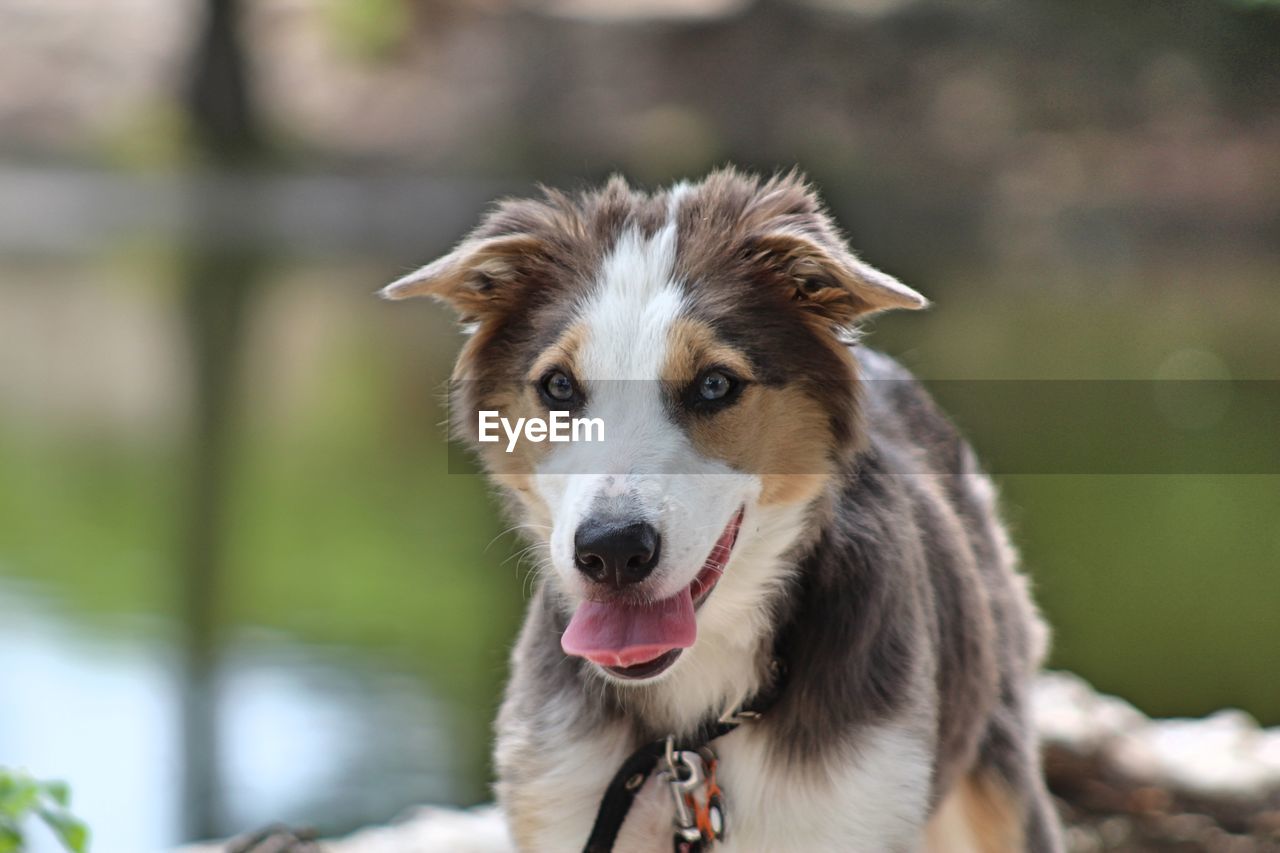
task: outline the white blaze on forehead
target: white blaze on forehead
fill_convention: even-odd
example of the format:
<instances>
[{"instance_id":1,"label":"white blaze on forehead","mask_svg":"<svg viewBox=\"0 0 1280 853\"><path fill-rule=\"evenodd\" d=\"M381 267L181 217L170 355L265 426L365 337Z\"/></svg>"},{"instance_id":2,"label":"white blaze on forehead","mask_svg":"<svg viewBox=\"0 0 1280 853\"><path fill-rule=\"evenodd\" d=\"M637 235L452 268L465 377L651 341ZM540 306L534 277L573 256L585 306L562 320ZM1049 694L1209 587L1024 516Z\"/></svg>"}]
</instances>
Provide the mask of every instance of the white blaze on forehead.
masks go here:
<instances>
[{"instance_id":1,"label":"white blaze on forehead","mask_svg":"<svg viewBox=\"0 0 1280 853\"><path fill-rule=\"evenodd\" d=\"M584 380L657 379L666 353L669 330L683 309L683 290L673 279L677 246L676 225L670 221L650 238L646 238L633 228L624 232L602 264L595 289L582 307L580 315L586 336L578 356L578 368Z\"/></svg>"},{"instance_id":2,"label":"white blaze on forehead","mask_svg":"<svg viewBox=\"0 0 1280 853\"><path fill-rule=\"evenodd\" d=\"M646 469L652 472L664 469L687 441L668 417L659 392L659 381L668 350L670 330L684 309L683 288L673 279L678 239L672 217L666 224L649 238L633 227L623 232L602 264L594 288L579 310L579 322L585 334L574 361L588 400L587 413L605 420L607 441L597 447L571 446L555 461L578 473L618 473ZM624 478L614 481L611 488L620 491L636 488L636 482Z\"/></svg>"}]
</instances>

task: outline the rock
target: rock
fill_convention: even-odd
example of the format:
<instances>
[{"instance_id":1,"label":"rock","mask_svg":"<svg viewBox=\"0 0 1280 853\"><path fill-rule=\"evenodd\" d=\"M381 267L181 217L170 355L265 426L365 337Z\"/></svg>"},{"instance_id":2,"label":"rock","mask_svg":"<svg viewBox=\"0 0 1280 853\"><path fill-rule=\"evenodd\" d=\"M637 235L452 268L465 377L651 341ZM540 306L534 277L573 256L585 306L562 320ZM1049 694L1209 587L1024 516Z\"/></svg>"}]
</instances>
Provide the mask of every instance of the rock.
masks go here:
<instances>
[{"instance_id":1,"label":"rock","mask_svg":"<svg viewBox=\"0 0 1280 853\"><path fill-rule=\"evenodd\" d=\"M1038 680L1033 697L1034 714L1044 747L1046 777L1067 825L1070 851L1209 851L1213 853L1280 853L1280 729L1263 729L1250 716L1238 711L1222 711L1201 720L1150 720L1123 700L1096 693L1083 679L1066 673L1047 673Z\"/></svg>"},{"instance_id":2,"label":"rock","mask_svg":"<svg viewBox=\"0 0 1280 853\"><path fill-rule=\"evenodd\" d=\"M496 807L491 806L465 811L428 807L414 810L401 824L363 829L343 840L340 850L344 853L425 853L429 851L453 851L457 853L494 853L514 850L504 819Z\"/></svg>"}]
</instances>

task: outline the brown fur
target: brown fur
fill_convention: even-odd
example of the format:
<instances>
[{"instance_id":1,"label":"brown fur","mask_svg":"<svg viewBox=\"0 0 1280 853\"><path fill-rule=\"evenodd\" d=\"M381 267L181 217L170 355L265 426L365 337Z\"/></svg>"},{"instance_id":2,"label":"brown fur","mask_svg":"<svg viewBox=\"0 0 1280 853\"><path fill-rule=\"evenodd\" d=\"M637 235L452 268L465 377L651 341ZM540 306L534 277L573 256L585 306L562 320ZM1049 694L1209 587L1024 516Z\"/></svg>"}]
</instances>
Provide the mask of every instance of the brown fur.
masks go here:
<instances>
[{"instance_id":1,"label":"brown fur","mask_svg":"<svg viewBox=\"0 0 1280 853\"><path fill-rule=\"evenodd\" d=\"M681 390L696 378L700 371L712 367L727 367L740 378L751 382L755 377L749 362L743 352L719 339L711 325L704 321L687 318L678 318L673 324L669 333L667 360L661 372L661 379L673 389Z\"/></svg>"},{"instance_id":2,"label":"brown fur","mask_svg":"<svg viewBox=\"0 0 1280 853\"><path fill-rule=\"evenodd\" d=\"M957 783L935 812L926 829L926 853L1015 853L1026 849L1021 819L1021 809L1004 783L985 772L977 771Z\"/></svg>"},{"instance_id":3,"label":"brown fur","mask_svg":"<svg viewBox=\"0 0 1280 853\"><path fill-rule=\"evenodd\" d=\"M761 504L804 502L818 495L831 472L832 441L824 402L792 386L769 386L758 383L744 353L720 340L707 322L682 318L673 325L662 380L673 396L682 392L702 371L714 367L727 368L746 384L740 400L730 409L714 415L688 418L687 431L699 453L722 460L737 470L759 473L763 482Z\"/></svg>"}]
</instances>

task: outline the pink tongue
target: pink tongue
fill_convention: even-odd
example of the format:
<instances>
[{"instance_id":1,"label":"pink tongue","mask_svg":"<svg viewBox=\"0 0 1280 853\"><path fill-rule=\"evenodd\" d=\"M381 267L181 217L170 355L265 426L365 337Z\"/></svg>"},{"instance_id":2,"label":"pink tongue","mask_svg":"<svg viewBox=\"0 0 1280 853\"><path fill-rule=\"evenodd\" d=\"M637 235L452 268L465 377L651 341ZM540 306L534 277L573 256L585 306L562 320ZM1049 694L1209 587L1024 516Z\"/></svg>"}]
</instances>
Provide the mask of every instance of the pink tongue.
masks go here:
<instances>
[{"instance_id":1,"label":"pink tongue","mask_svg":"<svg viewBox=\"0 0 1280 853\"><path fill-rule=\"evenodd\" d=\"M582 657L604 666L627 667L650 661L673 649L691 647L696 640L696 624L691 589L687 588L677 595L659 602L642 605L586 601L579 605L562 637L562 648L567 654Z\"/></svg>"}]
</instances>

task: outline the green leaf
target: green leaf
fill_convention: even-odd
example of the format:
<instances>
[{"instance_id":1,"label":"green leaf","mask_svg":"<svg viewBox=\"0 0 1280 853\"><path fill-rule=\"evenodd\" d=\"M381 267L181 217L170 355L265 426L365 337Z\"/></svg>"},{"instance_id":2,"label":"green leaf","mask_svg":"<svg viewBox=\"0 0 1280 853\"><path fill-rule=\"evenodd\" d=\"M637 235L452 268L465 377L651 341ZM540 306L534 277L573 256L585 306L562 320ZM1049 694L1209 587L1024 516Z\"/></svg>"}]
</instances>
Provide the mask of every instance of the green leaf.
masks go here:
<instances>
[{"instance_id":1,"label":"green leaf","mask_svg":"<svg viewBox=\"0 0 1280 853\"><path fill-rule=\"evenodd\" d=\"M18 853L22 850L23 844L23 836L17 827L8 824L0 820L0 853Z\"/></svg>"},{"instance_id":2,"label":"green leaf","mask_svg":"<svg viewBox=\"0 0 1280 853\"><path fill-rule=\"evenodd\" d=\"M24 777L11 777L4 791L0 793L0 816L20 819L35 809L40 801L40 787L31 779Z\"/></svg>"},{"instance_id":3,"label":"green leaf","mask_svg":"<svg viewBox=\"0 0 1280 853\"><path fill-rule=\"evenodd\" d=\"M53 781L44 783L42 787L45 795L62 808L68 808L70 800L70 793L69 786L64 781Z\"/></svg>"},{"instance_id":4,"label":"green leaf","mask_svg":"<svg viewBox=\"0 0 1280 853\"><path fill-rule=\"evenodd\" d=\"M81 821L64 812L40 809L40 816L59 838L67 849L73 853L86 853L88 842L88 829Z\"/></svg>"}]
</instances>

